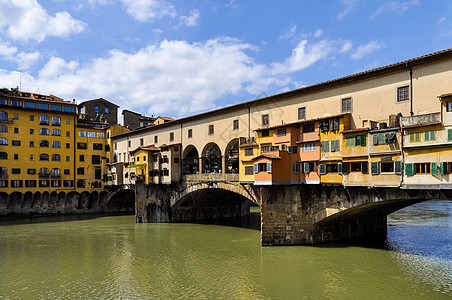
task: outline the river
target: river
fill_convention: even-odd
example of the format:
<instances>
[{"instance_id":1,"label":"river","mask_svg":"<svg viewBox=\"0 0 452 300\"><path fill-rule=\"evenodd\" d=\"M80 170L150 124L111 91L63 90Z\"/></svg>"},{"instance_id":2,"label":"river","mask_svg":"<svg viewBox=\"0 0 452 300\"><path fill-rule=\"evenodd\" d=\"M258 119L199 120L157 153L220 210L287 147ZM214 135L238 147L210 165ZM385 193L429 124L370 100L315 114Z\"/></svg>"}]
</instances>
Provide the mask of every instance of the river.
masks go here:
<instances>
[{"instance_id":1,"label":"river","mask_svg":"<svg viewBox=\"0 0 452 300\"><path fill-rule=\"evenodd\" d=\"M136 224L133 216L77 216L27 219L0 222L0 299L144 299L148 298L169 299L191 298L196 299L446 299L452 298L452 201L432 201L418 204L392 214L388 220L388 237L385 245L349 244L335 244L324 246L260 247L260 233L253 225L259 216L254 213L251 220L241 227L210 224Z\"/></svg>"}]
</instances>

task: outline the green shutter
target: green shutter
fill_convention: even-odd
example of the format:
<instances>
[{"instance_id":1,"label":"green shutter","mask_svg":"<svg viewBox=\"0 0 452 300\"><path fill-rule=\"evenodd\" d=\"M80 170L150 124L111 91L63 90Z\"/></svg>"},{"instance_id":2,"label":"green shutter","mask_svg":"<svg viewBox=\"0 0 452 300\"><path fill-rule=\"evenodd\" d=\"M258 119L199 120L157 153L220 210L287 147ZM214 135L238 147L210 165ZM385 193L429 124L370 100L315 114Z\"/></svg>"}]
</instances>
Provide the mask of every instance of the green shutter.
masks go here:
<instances>
[{"instance_id":1,"label":"green shutter","mask_svg":"<svg viewBox=\"0 0 452 300\"><path fill-rule=\"evenodd\" d=\"M431 173L432 175L436 175L438 174L437 167L437 163L435 162L431 162Z\"/></svg>"},{"instance_id":2,"label":"green shutter","mask_svg":"<svg viewBox=\"0 0 452 300\"><path fill-rule=\"evenodd\" d=\"M440 165L440 173L441 175L445 175L448 174L448 163L446 162L441 162Z\"/></svg>"},{"instance_id":3,"label":"green shutter","mask_svg":"<svg viewBox=\"0 0 452 300\"><path fill-rule=\"evenodd\" d=\"M371 174L374 175L378 175L379 173L379 162L372 162L371 165Z\"/></svg>"},{"instance_id":4,"label":"green shutter","mask_svg":"<svg viewBox=\"0 0 452 300\"><path fill-rule=\"evenodd\" d=\"M364 134L365 135L361 135L361 146L366 146L366 135Z\"/></svg>"},{"instance_id":5,"label":"green shutter","mask_svg":"<svg viewBox=\"0 0 452 300\"><path fill-rule=\"evenodd\" d=\"M402 174L402 162L400 161L396 161L394 162L395 164L395 174L399 175Z\"/></svg>"},{"instance_id":6,"label":"green shutter","mask_svg":"<svg viewBox=\"0 0 452 300\"><path fill-rule=\"evenodd\" d=\"M326 173L326 165L324 164L320 164L320 175L325 175Z\"/></svg>"},{"instance_id":7,"label":"green shutter","mask_svg":"<svg viewBox=\"0 0 452 300\"><path fill-rule=\"evenodd\" d=\"M413 163L406 163L405 166L405 174L408 176L413 176L414 174L414 168Z\"/></svg>"},{"instance_id":8,"label":"green shutter","mask_svg":"<svg viewBox=\"0 0 452 300\"><path fill-rule=\"evenodd\" d=\"M449 142L452 141L452 129L448 129L448 140Z\"/></svg>"},{"instance_id":9,"label":"green shutter","mask_svg":"<svg viewBox=\"0 0 452 300\"><path fill-rule=\"evenodd\" d=\"M338 174L342 174L342 163L338 163L337 166Z\"/></svg>"},{"instance_id":10,"label":"green shutter","mask_svg":"<svg viewBox=\"0 0 452 300\"><path fill-rule=\"evenodd\" d=\"M346 140L346 147L355 147L356 142L356 138L354 137L347 137Z\"/></svg>"}]
</instances>

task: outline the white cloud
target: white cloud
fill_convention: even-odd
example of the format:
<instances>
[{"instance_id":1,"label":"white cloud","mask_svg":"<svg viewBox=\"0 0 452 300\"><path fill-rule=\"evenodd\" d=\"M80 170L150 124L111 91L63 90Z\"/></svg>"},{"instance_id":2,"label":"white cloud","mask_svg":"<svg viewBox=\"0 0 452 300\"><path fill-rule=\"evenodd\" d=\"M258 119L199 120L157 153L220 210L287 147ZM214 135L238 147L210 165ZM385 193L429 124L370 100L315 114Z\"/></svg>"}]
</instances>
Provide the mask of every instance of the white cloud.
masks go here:
<instances>
[{"instance_id":1,"label":"white cloud","mask_svg":"<svg viewBox=\"0 0 452 300\"><path fill-rule=\"evenodd\" d=\"M364 45L360 45L358 48L351 56L352 59L356 60L361 58L372 53L377 50L385 46L384 45L384 44L380 42L376 41L372 41Z\"/></svg>"},{"instance_id":2,"label":"white cloud","mask_svg":"<svg viewBox=\"0 0 452 300\"><path fill-rule=\"evenodd\" d=\"M5 32L13 40L27 41L32 40L42 42L48 36L63 37L67 37L72 34L81 32L86 27L85 23L75 19L66 11L58 12L53 16L49 15L45 9L35 0L17 0L13 1L0 1L0 32Z\"/></svg>"},{"instance_id":3,"label":"white cloud","mask_svg":"<svg viewBox=\"0 0 452 300\"><path fill-rule=\"evenodd\" d=\"M161 18L167 16L172 17L176 17L176 12L174 7L171 3L161 0L121 0L126 7L127 13L135 19L139 21L144 22L157 18Z\"/></svg>"},{"instance_id":4,"label":"white cloud","mask_svg":"<svg viewBox=\"0 0 452 300\"><path fill-rule=\"evenodd\" d=\"M343 53L348 51L352 49L352 42L350 41L345 41L341 48L340 53Z\"/></svg>"},{"instance_id":5,"label":"white cloud","mask_svg":"<svg viewBox=\"0 0 452 300\"><path fill-rule=\"evenodd\" d=\"M420 4L419 0L402 1L398 1L390 0L392 1L387 1L382 5L377 8L370 16L369 18L372 20L376 18L377 16L388 13L393 12L400 13L398 14L403 13L412 7L420 5Z\"/></svg>"},{"instance_id":6,"label":"white cloud","mask_svg":"<svg viewBox=\"0 0 452 300\"><path fill-rule=\"evenodd\" d=\"M314 32L314 37L318 38L319 37L323 34L323 30L321 29L319 29Z\"/></svg>"},{"instance_id":7,"label":"white cloud","mask_svg":"<svg viewBox=\"0 0 452 300\"><path fill-rule=\"evenodd\" d=\"M293 25L285 32L280 36L280 39L288 39L292 38L295 34L297 29L297 25L295 25L297 24Z\"/></svg>"},{"instance_id":8,"label":"white cloud","mask_svg":"<svg viewBox=\"0 0 452 300\"><path fill-rule=\"evenodd\" d=\"M28 69L37 62L40 57L40 53L36 51L37 52L24 53L26 52L21 52L16 55L15 60L17 62L19 70L26 70Z\"/></svg>"},{"instance_id":9,"label":"white cloud","mask_svg":"<svg viewBox=\"0 0 452 300\"><path fill-rule=\"evenodd\" d=\"M343 7L342 11L337 14L337 18L340 20L343 20L345 16L346 16L351 13L355 9L358 2L358 0L342 0L340 1Z\"/></svg>"},{"instance_id":10,"label":"white cloud","mask_svg":"<svg viewBox=\"0 0 452 300\"><path fill-rule=\"evenodd\" d=\"M3 42L5 41L0 40L0 56L2 56L6 58L11 57L18 51L17 47L13 46L8 42Z\"/></svg>"},{"instance_id":11,"label":"white cloud","mask_svg":"<svg viewBox=\"0 0 452 300\"><path fill-rule=\"evenodd\" d=\"M43 80L50 79L54 79L60 76L73 73L78 66L78 63L74 61L71 61L68 63L62 59L58 57L52 57L46 65L41 70L39 74L40 79L45 79Z\"/></svg>"},{"instance_id":12,"label":"white cloud","mask_svg":"<svg viewBox=\"0 0 452 300\"><path fill-rule=\"evenodd\" d=\"M200 12L197 10L195 9L190 12L189 16L181 16L180 18L183 24L190 27L198 25L197 24L197 22L200 17Z\"/></svg>"}]
</instances>

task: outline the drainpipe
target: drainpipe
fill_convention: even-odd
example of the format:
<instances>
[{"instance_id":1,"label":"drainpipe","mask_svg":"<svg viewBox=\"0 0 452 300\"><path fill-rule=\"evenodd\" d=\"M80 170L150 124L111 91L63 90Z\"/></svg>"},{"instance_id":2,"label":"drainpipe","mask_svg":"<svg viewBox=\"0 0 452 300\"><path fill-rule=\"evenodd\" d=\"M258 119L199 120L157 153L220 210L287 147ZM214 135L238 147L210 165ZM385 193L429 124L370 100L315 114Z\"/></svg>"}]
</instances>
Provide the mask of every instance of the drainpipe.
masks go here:
<instances>
[{"instance_id":1,"label":"drainpipe","mask_svg":"<svg viewBox=\"0 0 452 300\"><path fill-rule=\"evenodd\" d=\"M412 67L410 66L408 62L407 61L406 65L409 69L410 81L410 115L412 116L414 115L413 110L413 76Z\"/></svg>"}]
</instances>

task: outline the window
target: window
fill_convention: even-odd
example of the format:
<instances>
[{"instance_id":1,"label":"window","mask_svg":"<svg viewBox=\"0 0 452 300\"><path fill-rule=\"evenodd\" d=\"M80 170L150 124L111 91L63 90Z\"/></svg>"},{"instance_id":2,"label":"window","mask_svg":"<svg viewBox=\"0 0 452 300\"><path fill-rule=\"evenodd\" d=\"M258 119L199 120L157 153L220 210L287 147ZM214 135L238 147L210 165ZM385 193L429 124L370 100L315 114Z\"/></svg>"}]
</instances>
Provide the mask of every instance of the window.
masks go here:
<instances>
[{"instance_id":1,"label":"window","mask_svg":"<svg viewBox=\"0 0 452 300\"><path fill-rule=\"evenodd\" d=\"M447 112L451 112L452 110L452 101L447 101L446 104L446 110Z\"/></svg>"},{"instance_id":2,"label":"window","mask_svg":"<svg viewBox=\"0 0 452 300\"><path fill-rule=\"evenodd\" d=\"M40 161L49 161L49 155L44 153L40 154Z\"/></svg>"},{"instance_id":3,"label":"window","mask_svg":"<svg viewBox=\"0 0 452 300\"><path fill-rule=\"evenodd\" d=\"M97 132L97 138L104 138L105 137L105 133L103 132Z\"/></svg>"},{"instance_id":4,"label":"window","mask_svg":"<svg viewBox=\"0 0 452 300\"><path fill-rule=\"evenodd\" d=\"M321 144L321 152L329 152L329 141L322 141Z\"/></svg>"},{"instance_id":5,"label":"window","mask_svg":"<svg viewBox=\"0 0 452 300\"><path fill-rule=\"evenodd\" d=\"M172 132L170 132L169 138L171 142L174 141L174 133Z\"/></svg>"},{"instance_id":6,"label":"window","mask_svg":"<svg viewBox=\"0 0 452 300\"><path fill-rule=\"evenodd\" d=\"M100 155L92 155L92 164L100 164L101 160L100 162Z\"/></svg>"},{"instance_id":7,"label":"window","mask_svg":"<svg viewBox=\"0 0 452 300\"><path fill-rule=\"evenodd\" d=\"M347 174L350 172L361 172L365 174L369 173L368 172L368 163L367 161L363 161L361 162L346 162L342 163L342 172L343 174Z\"/></svg>"},{"instance_id":8,"label":"window","mask_svg":"<svg viewBox=\"0 0 452 300\"><path fill-rule=\"evenodd\" d=\"M61 118L57 116L53 116L52 119L52 126L61 126Z\"/></svg>"},{"instance_id":9,"label":"window","mask_svg":"<svg viewBox=\"0 0 452 300\"><path fill-rule=\"evenodd\" d=\"M253 166L245 166L245 175L253 175Z\"/></svg>"},{"instance_id":10,"label":"window","mask_svg":"<svg viewBox=\"0 0 452 300\"><path fill-rule=\"evenodd\" d=\"M239 128L239 120L237 119L238 120L233 120L233 130L238 130Z\"/></svg>"},{"instance_id":11,"label":"window","mask_svg":"<svg viewBox=\"0 0 452 300\"><path fill-rule=\"evenodd\" d=\"M36 174L36 169L27 169L27 174L32 175Z\"/></svg>"},{"instance_id":12,"label":"window","mask_svg":"<svg viewBox=\"0 0 452 300\"><path fill-rule=\"evenodd\" d=\"M95 143L93 145L93 150L102 150L103 148L103 144Z\"/></svg>"},{"instance_id":13,"label":"window","mask_svg":"<svg viewBox=\"0 0 452 300\"><path fill-rule=\"evenodd\" d=\"M52 154L52 161L61 161L61 156L58 154Z\"/></svg>"},{"instance_id":14,"label":"window","mask_svg":"<svg viewBox=\"0 0 452 300\"><path fill-rule=\"evenodd\" d=\"M77 188L85 188L85 181L83 180L78 180L77 183Z\"/></svg>"},{"instance_id":15,"label":"window","mask_svg":"<svg viewBox=\"0 0 452 300\"><path fill-rule=\"evenodd\" d=\"M62 111L62 105L51 104L50 109L53 110L58 111Z\"/></svg>"},{"instance_id":16,"label":"window","mask_svg":"<svg viewBox=\"0 0 452 300\"><path fill-rule=\"evenodd\" d=\"M431 164L429 163L415 163L414 166L414 170L415 174L430 174L431 170Z\"/></svg>"},{"instance_id":17,"label":"window","mask_svg":"<svg viewBox=\"0 0 452 300\"><path fill-rule=\"evenodd\" d=\"M70 156L66 156L66 162L69 162L70 160Z\"/></svg>"},{"instance_id":18,"label":"window","mask_svg":"<svg viewBox=\"0 0 452 300\"><path fill-rule=\"evenodd\" d=\"M352 110L352 98L350 97L342 99L341 100L341 112L351 112Z\"/></svg>"},{"instance_id":19,"label":"window","mask_svg":"<svg viewBox=\"0 0 452 300\"><path fill-rule=\"evenodd\" d=\"M397 102L409 101L409 86L407 85L408 86L398 87L397 90Z\"/></svg>"},{"instance_id":20,"label":"window","mask_svg":"<svg viewBox=\"0 0 452 300\"><path fill-rule=\"evenodd\" d=\"M30 121L34 121L34 115L30 115L29 118Z\"/></svg>"},{"instance_id":21,"label":"window","mask_svg":"<svg viewBox=\"0 0 452 300\"><path fill-rule=\"evenodd\" d=\"M0 105L7 105L8 104L8 100L6 99L0 99Z\"/></svg>"},{"instance_id":22,"label":"window","mask_svg":"<svg viewBox=\"0 0 452 300\"><path fill-rule=\"evenodd\" d=\"M270 173L271 171L271 162L268 162L264 163L255 163L254 166L254 172L257 173L262 172L266 172Z\"/></svg>"},{"instance_id":23,"label":"window","mask_svg":"<svg viewBox=\"0 0 452 300\"><path fill-rule=\"evenodd\" d=\"M366 145L366 136L365 134L363 135L359 135L350 137L346 137L346 147L367 146Z\"/></svg>"},{"instance_id":24,"label":"window","mask_svg":"<svg viewBox=\"0 0 452 300\"><path fill-rule=\"evenodd\" d=\"M329 130L329 121L327 120L321 120L319 124L319 128L321 132L328 132Z\"/></svg>"},{"instance_id":25,"label":"window","mask_svg":"<svg viewBox=\"0 0 452 300\"><path fill-rule=\"evenodd\" d=\"M45 140L41 140L40 143L40 147L48 148L49 146L49 142Z\"/></svg>"},{"instance_id":26,"label":"window","mask_svg":"<svg viewBox=\"0 0 452 300\"><path fill-rule=\"evenodd\" d=\"M5 152L0 152L0 159L7 160L8 158L8 154Z\"/></svg>"},{"instance_id":27,"label":"window","mask_svg":"<svg viewBox=\"0 0 452 300\"><path fill-rule=\"evenodd\" d=\"M300 165L297 163L293 163L292 166L292 173L299 173L299 169Z\"/></svg>"},{"instance_id":28,"label":"window","mask_svg":"<svg viewBox=\"0 0 452 300\"><path fill-rule=\"evenodd\" d=\"M277 132L277 137L281 137L286 136L286 129L278 129Z\"/></svg>"},{"instance_id":29,"label":"window","mask_svg":"<svg viewBox=\"0 0 452 300\"><path fill-rule=\"evenodd\" d=\"M298 146L288 146L288 153L294 154L298 153Z\"/></svg>"},{"instance_id":30,"label":"window","mask_svg":"<svg viewBox=\"0 0 452 300\"><path fill-rule=\"evenodd\" d=\"M0 167L0 178L8 178L8 169L5 167Z\"/></svg>"},{"instance_id":31,"label":"window","mask_svg":"<svg viewBox=\"0 0 452 300\"><path fill-rule=\"evenodd\" d=\"M70 137L70 131L66 131L66 137Z\"/></svg>"},{"instance_id":32,"label":"window","mask_svg":"<svg viewBox=\"0 0 452 300\"><path fill-rule=\"evenodd\" d=\"M252 156L253 154L253 148L246 148L245 151L245 156Z\"/></svg>"},{"instance_id":33,"label":"window","mask_svg":"<svg viewBox=\"0 0 452 300\"><path fill-rule=\"evenodd\" d=\"M0 145L8 145L8 140L5 138L0 138Z\"/></svg>"},{"instance_id":34,"label":"window","mask_svg":"<svg viewBox=\"0 0 452 300\"><path fill-rule=\"evenodd\" d=\"M14 114L14 118L12 119L16 120L19 120L19 115L18 114Z\"/></svg>"},{"instance_id":35,"label":"window","mask_svg":"<svg viewBox=\"0 0 452 300\"><path fill-rule=\"evenodd\" d=\"M11 180L11 187L19 187L19 188L23 186L23 181L21 180Z\"/></svg>"},{"instance_id":36,"label":"window","mask_svg":"<svg viewBox=\"0 0 452 300\"><path fill-rule=\"evenodd\" d=\"M40 135L49 135L49 129L45 128L41 128L40 131Z\"/></svg>"},{"instance_id":37,"label":"window","mask_svg":"<svg viewBox=\"0 0 452 300\"><path fill-rule=\"evenodd\" d=\"M86 137L86 131L79 131L78 134L79 137Z\"/></svg>"},{"instance_id":38,"label":"window","mask_svg":"<svg viewBox=\"0 0 452 300\"><path fill-rule=\"evenodd\" d=\"M64 180L63 182L63 186L66 187L73 187L74 185L74 181L72 180Z\"/></svg>"},{"instance_id":39,"label":"window","mask_svg":"<svg viewBox=\"0 0 452 300\"><path fill-rule=\"evenodd\" d=\"M269 130L262 130L261 136L264 137L268 137L270 135Z\"/></svg>"},{"instance_id":40,"label":"window","mask_svg":"<svg viewBox=\"0 0 452 300\"><path fill-rule=\"evenodd\" d=\"M410 143L416 142L420 142L420 132L414 132L410 133Z\"/></svg>"},{"instance_id":41,"label":"window","mask_svg":"<svg viewBox=\"0 0 452 300\"><path fill-rule=\"evenodd\" d=\"M66 112L70 112L74 113L75 111L75 107L68 106L64 106L64 111Z\"/></svg>"},{"instance_id":42,"label":"window","mask_svg":"<svg viewBox=\"0 0 452 300\"><path fill-rule=\"evenodd\" d=\"M39 180L39 187L49 187L49 181L47 180Z\"/></svg>"},{"instance_id":43,"label":"window","mask_svg":"<svg viewBox=\"0 0 452 300\"><path fill-rule=\"evenodd\" d=\"M432 130L433 131L425 131L424 134L424 141L435 141L436 139L436 131Z\"/></svg>"},{"instance_id":44,"label":"window","mask_svg":"<svg viewBox=\"0 0 452 300\"><path fill-rule=\"evenodd\" d=\"M87 149L87 143L83 143L77 142L77 149L83 150Z\"/></svg>"},{"instance_id":45,"label":"window","mask_svg":"<svg viewBox=\"0 0 452 300\"><path fill-rule=\"evenodd\" d=\"M331 152L339 152L340 150L340 141L338 140L331 140Z\"/></svg>"},{"instance_id":46,"label":"window","mask_svg":"<svg viewBox=\"0 0 452 300\"><path fill-rule=\"evenodd\" d=\"M59 168L53 168L51 171L51 178L60 178L61 176L61 172Z\"/></svg>"},{"instance_id":47,"label":"window","mask_svg":"<svg viewBox=\"0 0 452 300\"><path fill-rule=\"evenodd\" d=\"M14 160L18 160L19 159L19 155L18 154L14 154Z\"/></svg>"},{"instance_id":48,"label":"window","mask_svg":"<svg viewBox=\"0 0 452 300\"><path fill-rule=\"evenodd\" d=\"M20 168L12 168L11 173L14 174L20 174Z\"/></svg>"},{"instance_id":49,"label":"window","mask_svg":"<svg viewBox=\"0 0 452 300\"><path fill-rule=\"evenodd\" d=\"M213 135L214 133L214 125L209 125L208 129L208 133L209 135Z\"/></svg>"},{"instance_id":50,"label":"window","mask_svg":"<svg viewBox=\"0 0 452 300\"><path fill-rule=\"evenodd\" d=\"M88 138L95 138L96 136L96 132L88 132Z\"/></svg>"},{"instance_id":51,"label":"window","mask_svg":"<svg viewBox=\"0 0 452 300\"><path fill-rule=\"evenodd\" d=\"M331 131L335 131L339 130L339 118L332 118L334 119L330 119L330 129Z\"/></svg>"},{"instance_id":52,"label":"window","mask_svg":"<svg viewBox=\"0 0 452 300\"><path fill-rule=\"evenodd\" d=\"M144 139L142 138L140 138L140 146L143 146L144 144Z\"/></svg>"},{"instance_id":53,"label":"window","mask_svg":"<svg viewBox=\"0 0 452 300\"><path fill-rule=\"evenodd\" d=\"M315 172L317 171L317 166L316 162L303 162L301 166L300 172L306 173Z\"/></svg>"},{"instance_id":54,"label":"window","mask_svg":"<svg viewBox=\"0 0 452 300\"><path fill-rule=\"evenodd\" d=\"M82 154L79 155L79 160L80 162L84 162L84 155Z\"/></svg>"},{"instance_id":55,"label":"window","mask_svg":"<svg viewBox=\"0 0 452 300\"><path fill-rule=\"evenodd\" d=\"M10 100L10 105L13 106L22 106L22 101L14 100Z\"/></svg>"},{"instance_id":56,"label":"window","mask_svg":"<svg viewBox=\"0 0 452 300\"><path fill-rule=\"evenodd\" d=\"M95 106L94 112L97 114L99 113L99 107Z\"/></svg>"},{"instance_id":57,"label":"window","mask_svg":"<svg viewBox=\"0 0 452 300\"><path fill-rule=\"evenodd\" d=\"M109 108L105 107L104 112L106 113L104 114L109 114Z\"/></svg>"},{"instance_id":58,"label":"window","mask_svg":"<svg viewBox=\"0 0 452 300\"><path fill-rule=\"evenodd\" d=\"M51 180L51 187L61 187L61 180Z\"/></svg>"},{"instance_id":59,"label":"window","mask_svg":"<svg viewBox=\"0 0 452 300\"><path fill-rule=\"evenodd\" d=\"M52 129L52 136L61 136L61 132L60 129Z\"/></svg>"},{"instance_id":60,"label":"window","mask_svg":"<svg viewBox=\"0 0 452 300\"><path fill-rule=\"evenodd\" d=\"M35 160L34 159L34 155L32 154L30 154L29 159L31 161Z\"/></svg>"},{"instance_id":61,"label":"window","mask_svg":"<svg viewBox=\"0 0 452 300\"><path fill-rule=\"evenodd\" d=\"M381 133L373 134L373 144L376 145L394 144L397 141L395 132L389 132L385 133Z\"/></svg>"},{"instance_id":62,"label":"window","mask_svg":"<svg viewBox=\"0 0 452 300\"><path fill-rule=\"evenodd\" d=\"M29 143L29 147L34 147L34 141L30 141Z\"/></svg>"},{"instance_id":63,"label":"window","mask_svg":"<svg viewBox=\"0 0 452 300\"><path fill-rule=\"evenodd\" d=\"M269 115L267 114L263 115L262 116L262 126L268 126L269 124Z\"/></svg>"},{"instance_id":64,"label":"window","mask_svg":"<svg viewBox=\"0 0 452 300\"><path fill-rule=\"evenodd\" d=\"M8 121L8 113L4 111L0 111L0 121Z\"/></svg>"},{"instance_id":65,"label":"window","mask_svg":"<svg viewBox=\"0 0 452 300\"><path fill-rule=\"evenodd\" d=\"M95 179L101 179L102 175L102 172L100 168L96 168L95 171Z\"/></svg>"},{"instance_id":66,"label":"window","mask_svg":"<svg viewBox=\"0 0 452 300\"><path fill-rule=\"evenodd\" d=\"M314 132L315 130L315 125L314 123L310 123L308 124L304 124L302 128L303 128L303 133L305 133Z\"/></svg>"},{"instance_id":67,"label":"window","mask_svg":"<svg viewBox=\"0 0 452 300\"><path fill-rule=\"evenodd\" d=\"M17 134L19 133L19 128L14 128L14 133Z\"/></svg>"},{"instance_id":68,"label":"window","mask_svg":"<svg viewBox=\"0 0 452 300\"><path fill-rule=\"evenodd\" d=\"M41 115L40 118L40 125L49 125L49 117L45 115Z\"/></svg>"},{"instance_id":69,"label":"window","mask_svg":"<svg viewBox=\"0 0 452 300\"><path fill-rule=\"evenodd\" d=\"M158 142L158 136L156 136L158 135L154 136L154 143L157 144Z\"/></svg>"},{"instance_id":70,"label":"window","mask_svg":"<svg viewBox=\"0 0 452 300\"><path fill-rule=\"evenodd\" d=\"M131 146L131 141L129 139L128 144L129 149Z\"/></svg>"},{"instance_id":71,"label":"window","mask_svg":"<svg viewBox=\"0 0 452 300\"><path fill-rule=\"evenodd\" d=\"M69 125L70 123L70 119L66 119L66 124Z\"/></svg>"},{"instance_id":72,"label":"window","mask_svg":"<svg viewBox=\"0 0 452 300\"><path fill-rule=\"evenodd\" d=\"M83 167L79 167L78 169L77 167L77 175L84 175L84 168Z\"/></svg>"},{"instance_id":73,"label":"window","mask_svg":"<svg viewBox=\"0 0 452 300\"><path fill-rule=\"evenodd\" d=\"M114 146L114 150L117 150L117 143L115 141Z\"/></svg>"},{"instance_id":74,"label":"window","mask_svg":"<svg viewBox=\"0 0 452 300\"><path fill-rule=\"evenodd\" d=\"M301 152L311 152L316 151L316 143L314 142L307 142L309 143L304 143L300 145L301 149ZM328 145L328 142L326 142L326 145ZM329 151L324 151L327 152ZM327 147L328 149L328 146Z\"/></svg>"},{"instance_id":75,"label":"window","mask_svg":"<svg viewBox=\"0 0 452 300\"><path fill-rule=\"evenodd\" d=\"M25 187L36 187L36 180L25 180Z\"/></svg>"},{"instance_id":76,"label":"window","mask_svg":"<svg viewBox=\"0 0 452 300\"><path fill-rule=\"evenodd\" d=\"M44 103L38 103L38 109L43 109L47 110L49 109L49 105Z\"/></svg>"},{"instance_id":77,"label":"window","mask_svg":"<svg viewBox=\"0 0 452 300\"><path fill-rule=\"evenodd\" d=\"M12 140L12 146L20 146L21 145L21 141L19 140Z\"/></svg>"},{"instance_id":78,"label":"window","mask_svg":"<svg viewBox=\"0 0 452 300\"><path fill-rule=\"evenodd\" d=\"M64 175L70 175L70 169L64 169Z\"/></svg>"},{"instance_id":79,"label":"window","mask_svg":"<svg viewBox=\"0 0 452 300\"><path fill-rule=\"evenodd\" d=\"M34 130L32 127L29 132L30 132L30 135L33 135L34 134Z\"/></svg>"},{"instance_id":80,"label":"window","mask_svg":"<svg viewBox=\"0 0 452 300\"><path fill-rule=\"evenodd\" d=\"M306 119L306 107L302 107L298 108L298 120L302 120Z\"/></svg>"},{"instance_id":81,"label":"window","mask_svg":"<svg viewBox=\"0 0 452 300\"><path fill-rule=\"evenodd\" d=\"M0 125L0 132L6 132L7 134L8 130L8 127L5 125Z\"/></svg>"},{"instance_id":82,"label":"window","mask_svg":"<svg viewBox=\"0 0 452 300\"><path fill-rule=\"evenodd\" d=\"M384 173L394 173L394 162L390 161L392 162L381 162L380 167L381 165L381 172Z\"/></svg>"}]
</instances>

